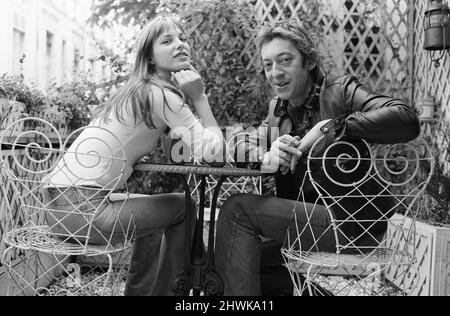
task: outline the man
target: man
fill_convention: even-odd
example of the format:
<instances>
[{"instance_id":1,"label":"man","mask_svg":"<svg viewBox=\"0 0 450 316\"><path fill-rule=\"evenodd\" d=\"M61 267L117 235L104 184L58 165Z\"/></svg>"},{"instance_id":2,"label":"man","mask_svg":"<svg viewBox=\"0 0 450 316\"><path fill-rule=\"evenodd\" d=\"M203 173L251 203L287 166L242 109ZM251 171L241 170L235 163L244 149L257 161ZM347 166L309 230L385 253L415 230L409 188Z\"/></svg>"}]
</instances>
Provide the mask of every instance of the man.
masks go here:
<instances>
[{"instance_id":1,"label":"man","mask_svg":"<svg viewBox=\"0 0 450 316\"><path fill-rule=\"evenodd\" d=\"M304 158L315 142L325 135L323 146L342 138L356 142L359 138L374 143L398 143L413 140L420 134L420 124L414 110L400 100L374 94L358 83L356 79L348 76L333 78L325 77L319 67L319 57L312 41L303 27L294 21L283 22L263 27L258 36L258 45L267 79L277 96L270 104L268 116L257 132L266 138L258 144L250 142L246 150L250 160L260 157L263 172L276 172L277 197L266 197L251 195L236 195L226 201L222 207L218 223L215 267L225 282L225 296L293 295L293 285L287 270L283 266L284 262L280 250L283 246L288 228L303 227L307 221L305 209L297 207L299 192L306 170ZM322 250L336 252L335 241L329 228L330 220L326 207L316 206L314 217L309 220L316 234L329 234L329 243L323 245ZM307 182L303 187L306 202L314 202L317 195ZM349 237L361 235L361 225L349 225L345 230ZM375 219L373 209L369 206L357 214L362 219ZM372 203L381 209L389 209L390 198L381 198ZM387 227L370 227L370 236L383 236ZM368 191L382 190L376 184L368 185ZM292 213L295 208L297 223L292 222ZM275 139L273 131L278 129L281 136ZM348 203L349 209L358 207ZM311 244L310 239L301 241Z\"/></svg>"}]
</instances>

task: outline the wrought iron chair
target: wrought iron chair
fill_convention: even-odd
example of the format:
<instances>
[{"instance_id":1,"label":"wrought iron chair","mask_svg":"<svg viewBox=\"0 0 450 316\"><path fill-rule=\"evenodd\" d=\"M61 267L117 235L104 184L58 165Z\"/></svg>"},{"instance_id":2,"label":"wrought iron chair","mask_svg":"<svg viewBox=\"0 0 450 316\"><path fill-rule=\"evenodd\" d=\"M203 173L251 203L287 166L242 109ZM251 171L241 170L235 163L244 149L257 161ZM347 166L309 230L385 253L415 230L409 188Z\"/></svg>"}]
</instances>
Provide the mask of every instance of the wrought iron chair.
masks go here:
<instances>
[{"instance_id":1,"label":"wrought iron chair","mask_svg":"<svg viewBox=\"0 0 450 316\"><path fill-rule=\"evenodd\" d=\"M311 295L349 295L354 296L377 295L405 295L412 292L418 277L415 267L416 260L415 251L416 247L415 220L418 214L420 200L432 175L433 165L433 158L429 148L423 140L419 139L406 144L386 145L370 145L364 141L357 142L337 141L324 149L320 148L323 140L319 140L312 148L307 159L307 169L297 206L307 214L307 221L301 227L298 223L295 230L288 231L282 253L294 284L296 295L302 295L306 290ZM324 207L331 223L319 233L313 229L314 212L323 212ZM308 185L314 193L315 198L307 197ZM297 223L295 211L292 218ZM400 217L397 213L405 214Z\"/></svg>"},{"instance_id":2,"label":"wrought iron chair","mask_svg":"<svg viewBox=\"0 0 450 316\"><path fill-rule=\"evenodd\" d=\"M11 204L9 218L11 229L2 237L8 248L2 253L2 264L7 267L9 274L9 295L17 296L28 295L74 295L78 296L117 295L122 294L127 263L123 258L126 249L130 248L135 229L133 219L125 225L118 220L123 211L127 211L127 202L130 198L129 193L114 193L123 186L126 160L122 144L118 138L107 130L97 127L86 127L73 132L64 143L57 129L46 121L36 118L27 118L18 121L8 127L0 137L1 152L0 159L1 171L8 182L3 186L9 189L8 195L14 199ZM95 228L94 221L101 211L107 207L112 200L121 207L114 208L114 233L105 233ZM62 175L71 185L58 186L50 175L62 170L67 167ZM83 201L76 203L69 200L72 189L83 195ZM105 180L105 176L111 167L121 170L120 175ZM84 266L78 259L94 259L98 266ZM81 133L88 133L85 142L74 142ZM56 197L47 198L45 192L52 187ZM87 151L82 148L87 144L98 151ZM103 187L96 185L86 185L101 179ZM71 211L65 211L68 205Z\"/></svg>"}]
</instances>

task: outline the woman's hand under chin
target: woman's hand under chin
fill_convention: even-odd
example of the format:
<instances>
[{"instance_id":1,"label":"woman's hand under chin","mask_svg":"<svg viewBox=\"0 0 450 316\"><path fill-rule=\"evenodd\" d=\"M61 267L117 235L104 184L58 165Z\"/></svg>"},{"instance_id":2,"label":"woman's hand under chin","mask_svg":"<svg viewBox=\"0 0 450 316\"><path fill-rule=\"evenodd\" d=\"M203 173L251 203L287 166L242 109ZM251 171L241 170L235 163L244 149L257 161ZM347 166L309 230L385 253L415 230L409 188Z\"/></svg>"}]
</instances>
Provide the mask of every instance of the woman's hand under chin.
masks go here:
<instances>
[{"instance_id":1,"label":"woman's hand under chin","mask_svg":"<svg viewBox=\"0 0 450 316\"><path fill-rule=\"evenodd\" d=\"M201 77L199 73L192 67L188 70L182 70L178 72L173 73L173 77L178 85L181 91L194 102L202 98L205 94L205 88Z\"/></svg>"}]
</instances>

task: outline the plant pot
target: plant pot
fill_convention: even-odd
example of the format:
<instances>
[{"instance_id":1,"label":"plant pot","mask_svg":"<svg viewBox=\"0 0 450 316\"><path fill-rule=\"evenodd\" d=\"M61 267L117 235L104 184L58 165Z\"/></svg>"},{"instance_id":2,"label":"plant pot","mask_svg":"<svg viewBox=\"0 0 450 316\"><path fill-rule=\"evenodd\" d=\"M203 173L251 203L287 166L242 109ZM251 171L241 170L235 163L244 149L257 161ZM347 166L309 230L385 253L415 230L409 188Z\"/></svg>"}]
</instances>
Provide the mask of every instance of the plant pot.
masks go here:
<instances>
[{"instance_id":1,"label":"plant pot","mask_svg":"<svg viewBox=\"0 0 450 316\"><path fill-rule=\"evenodd\" d=\"M412 285L413 290L411 294L414 296L450 296L450 229L433 226L416 220L416 255L417 259L415 275L395 281L396 285L401 285L397 282L406 282ZM398 268L391 268L386 277L391 280L395 280ZM411 224L411 219L407 218L406 221L407 226ZM403 215L394 215L400 219Z\"/></svg>"}]
</instances>

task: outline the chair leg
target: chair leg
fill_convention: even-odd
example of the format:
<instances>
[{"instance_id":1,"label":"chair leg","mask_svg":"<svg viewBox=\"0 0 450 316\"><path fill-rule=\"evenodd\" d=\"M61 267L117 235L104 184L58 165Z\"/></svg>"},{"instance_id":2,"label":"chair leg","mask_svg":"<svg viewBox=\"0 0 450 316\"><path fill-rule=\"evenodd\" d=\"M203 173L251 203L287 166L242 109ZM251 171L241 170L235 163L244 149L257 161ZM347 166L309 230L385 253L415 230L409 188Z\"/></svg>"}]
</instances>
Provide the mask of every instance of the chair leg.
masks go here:
<instances>
[{"instance_id":1,"label":"chair leg","mask_svg":"<svg viewBox=\"0 0 450 316\"><path fill-rule=\"evenodd\" d=\"M92 258L88 258L88 262L83 263L79 263L81 271L82 283L81 287L74 291L74 295L89 296L120 296L124 295L125 287L125 277L127 272L128 260L129 259L126 255L126 251L119 253L114 257L110 254L104 254ZM99 261L98 258L106 258L106 260Z\"/></svg>"},{"instance_id":2,"label":"chair leg","mask_svg":"<svg viewBox=\"0 0 450 316\"><path fill-rule=\"evenodd\" d=\"M107 273L106 271L106 276L105 280L103 284L102 295L100 296L105 296L106 290L108 286L108 284L114 272L113 267L113 260L111 255L109 254L107 254L108 262L109 263Z\"/></svg>"},{"instance_id":3,"label":"chair leg","mask_svg":"<svg viewBox=\"0 0 450 316\"><path fill-rule=\"evenodd\" d=\"M310 296L314 296L314 292L312 288L312 279L311 275L313 267L311 264L308 268L307 273L306 280L305 280Z\"/></svg>"},{"instance_id":4,"label":"chair leg","mask_svg":"<svg viewBox=\"0 0 450 316\"><path fill-rule=\"evenodd\" d=\"M75 283L72 287L71 295L82 296L116 296L120 295L123 281L122 278L124 269L118 263L118 268L114 267L113 257L109 254L105 254L100 256L96 256L95 258L102 257L107 257L106 265L107 263L106 271L102 267L105 262L103 260L100 264L94 263L88 263L84 264L80 263L76 264L80 273L80 284Z\"/></svg>"}]
</instances>

